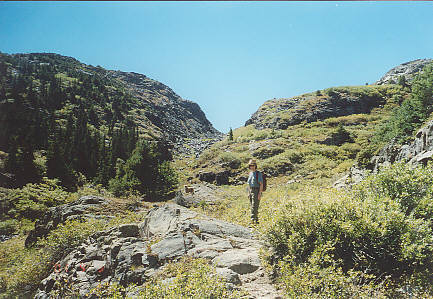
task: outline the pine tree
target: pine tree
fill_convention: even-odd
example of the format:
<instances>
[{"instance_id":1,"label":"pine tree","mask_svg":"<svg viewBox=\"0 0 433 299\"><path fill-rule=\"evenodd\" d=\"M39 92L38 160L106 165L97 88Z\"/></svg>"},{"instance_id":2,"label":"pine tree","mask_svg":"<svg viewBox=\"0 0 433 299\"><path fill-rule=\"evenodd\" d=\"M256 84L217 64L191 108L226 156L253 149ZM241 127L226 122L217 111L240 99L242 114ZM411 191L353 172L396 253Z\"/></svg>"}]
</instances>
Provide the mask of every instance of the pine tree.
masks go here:
<instances>
[{"instance_id":1,"label":"pine tree","mask_svg":"<svg viewBox=\"0 0 433 299\"><path fill-rule=\"evenodd\" d=\"M170 166L169 161L162 161L161 156L158 152L158 146L156 143L151 145L145 141L140 139L131 155L125 163L121 163L117 165L116 177L110 181L110 190L116 195L122 195L130 191L136 190L142 194L150 200L161 200L166 198L171 195L177 183L177 176L175 172Z\"/></svg>"},{"instance_id":2,"label":"pine tree","mask_svg":"<svg viewBox=\"0 0 433 299\"><path fill-rule=\"evenodd\" d=\"M230 128L229 135L229 141L233 141L233 133L232 128Z\"/></svg>"}]
</instances>

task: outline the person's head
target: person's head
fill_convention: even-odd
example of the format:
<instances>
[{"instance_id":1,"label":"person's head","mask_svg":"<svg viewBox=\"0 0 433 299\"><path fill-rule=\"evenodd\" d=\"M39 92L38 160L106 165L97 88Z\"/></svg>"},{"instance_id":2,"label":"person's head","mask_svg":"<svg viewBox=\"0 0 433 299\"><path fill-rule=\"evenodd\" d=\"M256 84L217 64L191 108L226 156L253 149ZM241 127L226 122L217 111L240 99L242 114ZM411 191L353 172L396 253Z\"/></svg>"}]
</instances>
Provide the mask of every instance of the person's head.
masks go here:
<instances>
[{"instance_id":1,"label":"person's head","mask_svg":"<svg viewBox=\"0 0 433 299\"><path fill-rule=\"evenodd\" d=\"M249 170L254 171L257 169L257 163L255 159L252 159L250 160L248 166L249 164Z\"/></svg>"}]
</instances>

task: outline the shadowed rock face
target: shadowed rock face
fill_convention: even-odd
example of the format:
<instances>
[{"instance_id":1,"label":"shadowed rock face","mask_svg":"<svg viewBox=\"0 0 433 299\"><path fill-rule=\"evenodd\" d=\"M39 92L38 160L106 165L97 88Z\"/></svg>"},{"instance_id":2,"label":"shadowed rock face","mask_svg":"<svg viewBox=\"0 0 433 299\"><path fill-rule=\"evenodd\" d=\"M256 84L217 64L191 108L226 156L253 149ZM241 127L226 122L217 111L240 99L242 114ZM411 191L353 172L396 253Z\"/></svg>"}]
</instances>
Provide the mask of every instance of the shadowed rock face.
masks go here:
<instances>
[{"instance_id":1,"label":"shadowed rock face","mask_svg":"<svg viewBox=\"0 0 433 299\"><path fill-rule=\"evenodd\" d=\"M46 298L60 279L65 279L83 296L99 284L117 282L123 285L134 283L140 285L158 272L167 262L177 260L184 256L209 259L217 268L217 273L226 279L229 284L241 284L243 275L251 275L257 271L262 271L259 256L259 249L261 244L255 237L251 229L204 216L175 204L167 204L161 207L152 209L148 214L144 222L127 224L105 231L96 233L58 263L58 269L42 281L40 288L35 298Z\"/></svg>"},{"instance_id":2,"label":"shadowed rock face","mask_svg":"<svg viewBox=\"0 0 433 299\"><path fill-rule=\"evenodd\" d=\"M433 159L433 121L429 121L428 123L418 130L414 140L410 144L400 145L394 143L396 142L391 142L380 151L378 155L372 158L372 163L374 166L374 171L378 171L381 167L388 166L395 162L406 161L412 164L424 164Z\"/></svg>"},{"instance_id":3,"label":"shadowed rock face","mask_svg":"<svg viewBox=\"0 0 433 299\"><path fill-rule=\"evenodd\" d=\"M394 83L398 83L400 76L404 76L407 83L408 82L412 81L419 72L428 64L433 63L433 59L420 59L404 63L395 67L386 73L382 78L378 80L375 84L379 85L386 84Z\"/></svg>"},{"instance_id":4,"label":"shadowed rock face","mask_svg":"<svg viewBox=\"0 0 433 299\"><path fill-rule=\"evenodd\" d=\"M132 72L109 71L110 75L124 83L125 86L134 97L140 100L148 107L144 115L167 138L173 142L181 138L216 137L220 134L211 124L198 104L188 100L183 99L167 86L160 82L149 78L144 75Z\"/></svg>"}]
</instances>

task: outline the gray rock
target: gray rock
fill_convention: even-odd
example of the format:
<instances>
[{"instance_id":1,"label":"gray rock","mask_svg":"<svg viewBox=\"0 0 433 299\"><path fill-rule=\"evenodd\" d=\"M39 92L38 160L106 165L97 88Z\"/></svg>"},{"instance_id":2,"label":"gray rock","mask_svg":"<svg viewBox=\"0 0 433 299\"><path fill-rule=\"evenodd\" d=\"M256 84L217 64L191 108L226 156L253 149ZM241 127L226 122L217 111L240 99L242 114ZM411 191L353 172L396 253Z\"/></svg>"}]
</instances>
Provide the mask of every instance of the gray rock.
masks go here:
<instances>
[{"instance_id":1,"label":"gray rock","mask_svg":"<svg viewBox=\"0 0 433 299\"><path fill-rule=\"evenodd\" d=\"M358 167L358 165L355 165L350 168L348 173L338 180L333 184L333 187L339 189L348 189L357 184L363 180L368 176L370 172L369 170Z\"/></svg>"},{"instance_id":2,"label":"gray rock","mask_svg":"<svg viewBox=\"0 0 433 299\"><path fill-rule=\"evenodd\" d=\"M72 288L80 292L81 296L85 295L103 281L110 283L117 282L125 286L133 283L140 285L158 272L168 261L175 261L185 256L190 256L196 258L207 258L220 268L217 272L232 285L239 284L242 275L254 272L260 268L259 249L262 244L255 237L251 229L205 216L175 204L166 205L152 209L142 223L122 225L93 235L59 262L60 270L52 273L41 282L40 290L36 293L36 298L42 298L56 287L54 282L65 278L72 281Z\"/></svg>"},{"instance_id":3,"label":"gray rock","mask_svg":"<svg viewBox=\"0 0 433 299\"><path fill-rule=\"evenodd\" d=\"M212 188L206 185L202 184L194 184L189 187L194 188L194 192L192 195L191 193L185 194L181 192L177 192L175 199L174 199L177 204L186 207L196 207L202 205L213 205L222 200L214 194L216 191Z\"/></svg>"},{"instance_id":4,"label":"gray rock","mask_svg":"<svg viewBox=\"0 0 433 299\"><path fill-rule=\"evenodd\" d=\"M377 172L380 168L388 166L395 162L405 161L411 164L421 164L425 165L428 161L432 160L433 154L433 121L428 121L422 128L418 130L413 141L411 143L403 145L399 145L392 141L380 151L378 155L372 158L372 163L374 166L374 172Z\"/></svg>"},{"instance_id":5,"label":"gray rock","mask_svg":"<svg viewBox=\"0 0 433 299\"><path fill-rule=\"evenodd\" d=\"M63 223L67 220L79 219L92 217L93 218L99 217L92 214L85 214L91 208L97 208L109 203L109 201L103 198L95 196L83 196L77 201L67 204L51 208L44 214L44 216L35 223L35 227L29 234L25 241L26 247L33 245L37 240L39 238L47 236L49 232L57 227L58 225Z\"/></svg>"},{"instance_id":6,"label":"gray rock","mask_svg":"<svg viewBox=\"0 0 433 299\"><path fill-rule=\"evenodd\" d=\"M217 268L216 270L217 274L226 280L228 282L237 285L241 284L241 282L238 273L237 273L230 269L226 268Z\"/></svg>"},{"instance_id":7,"label":"gray rock","mask_svg":"<svg viewBox=\"0 0 433 299\"><path fill-rule=\"evenodd\" d=\"M184 255L186 255L191 244L191 242L187 239L180 233L172 234L167 236L162 240L151 247L152 253L158 255L159 260L165 260L169 259L178 258Z\"/></svg>"},{"instance_id":8,"label":"gray rock","mask_svg":"<svg viewBox=\"0 0 433 299\"><path fill-rule=\"evenodd\" d=\"M217 267L221 267L230 269L239 274L244 274L251 273L257 270L261 265L260 260L257 254L257 252L249 249L233 249L225 252L214 259L213 262Z\"/></svg>"},{"instance_id":9,"label":"gray rock","mask_svg":"<svg viewBox=\"0 0 433 299\"><path fill-rule=\"evenodd\" d=\"M419 59L405 63L404 63L395 67L386 73L382 78L378 80L375 84L379 85L393 83L397 83L401 75L405 77L406 82L410 83L420 71L422 71L424 67L428 64L433 63L433 59Z\"/></svg>"}]
</instances>

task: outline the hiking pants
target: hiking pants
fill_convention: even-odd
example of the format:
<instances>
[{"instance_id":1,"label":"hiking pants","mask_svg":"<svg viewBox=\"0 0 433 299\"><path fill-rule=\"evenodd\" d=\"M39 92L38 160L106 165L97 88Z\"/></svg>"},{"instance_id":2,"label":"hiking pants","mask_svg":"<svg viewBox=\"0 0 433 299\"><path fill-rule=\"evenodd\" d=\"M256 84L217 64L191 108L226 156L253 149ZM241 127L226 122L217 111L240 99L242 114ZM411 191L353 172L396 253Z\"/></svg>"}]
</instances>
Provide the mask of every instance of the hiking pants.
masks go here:
<instances>
[{"instance_id":1,"label":"hiking pants","mask_svg":"<svg viewBox=\"0 0 433 299\"><path fill-rule=\"evenodd\" d=\"M251 208L251 219L254 223L258 223L258 215L259 201L258 196L260 189L260 188L251 187L249 193L249 197Z\"/></svg>"}]
</instances>

